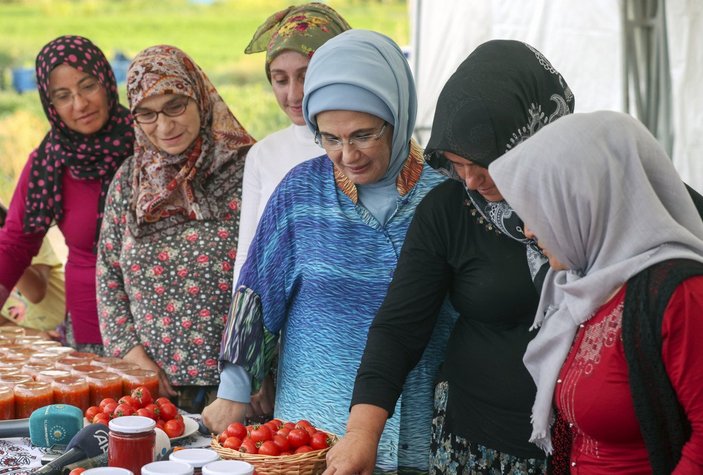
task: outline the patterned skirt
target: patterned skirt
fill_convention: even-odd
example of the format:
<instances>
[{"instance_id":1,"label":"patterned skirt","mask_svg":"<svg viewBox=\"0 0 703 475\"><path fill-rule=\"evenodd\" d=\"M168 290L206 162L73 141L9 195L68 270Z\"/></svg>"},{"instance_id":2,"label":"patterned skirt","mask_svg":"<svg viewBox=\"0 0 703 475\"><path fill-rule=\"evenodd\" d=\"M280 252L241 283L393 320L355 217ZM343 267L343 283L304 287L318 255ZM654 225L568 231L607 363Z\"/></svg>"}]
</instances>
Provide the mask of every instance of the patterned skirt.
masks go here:
<instances>
[{"instance_id":1,"label":"patterned skirt","mask_svg":"<svg viewBox=\"0 0 703 475\"><path fill-rule=\"evenodd\" d=\"M444 381L435 386L434 413L432 424L432 437L430 453L430 474L437 475L541 475L546 473L547 465L546 459L527 459L507 454L470 441L445 430L445 421L449 387L448 382Z\"/></svg>"}]
</instances>

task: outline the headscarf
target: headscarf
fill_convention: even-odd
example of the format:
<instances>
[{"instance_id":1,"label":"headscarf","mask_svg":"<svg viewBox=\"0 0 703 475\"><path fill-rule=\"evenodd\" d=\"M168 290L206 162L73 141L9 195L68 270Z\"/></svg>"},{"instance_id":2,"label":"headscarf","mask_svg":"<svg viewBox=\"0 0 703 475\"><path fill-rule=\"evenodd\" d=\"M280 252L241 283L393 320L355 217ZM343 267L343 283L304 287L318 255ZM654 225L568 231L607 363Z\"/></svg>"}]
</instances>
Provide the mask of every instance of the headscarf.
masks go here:
<instances>
[{"instance_id":1,"label":"headscarf","mask_svg":"<svg viewBox=\"0 0 703 475\"><path fill-rule=\"evenodd\" d=\"M138 125L136 129L136 141L132 179L133 193L131 208L135 212L137 224L157 223L156 229L162 229L185 221L213 219L228 211L226 203L230 197L240 194L245 154L255 141L238 122L205 74L190 57L176 47L165 45L159 45L145 49L134 58L128 70L127 87L130 106L133 111L144 99L158 95L177 94L191 98L197 105L201 121L199 137L181 154L171 155L154 146ZM137 233L144 234L143 230L135 229Z\"/></svg>"},{"instance_id":2,"label":"headscarf","mask_svg":"<svg viewBox=\"0 0 703 475\"><path fill-rule=\"evenodd\" d=\"M252 39L245 50L247 54L266 51L266 57L265 70L270 83L271 80L270 63L282 52L288 50L297 52L311 59L314 52L329 39L352 27L332 8L322 3L313 2L295 6L291 6L273 14L257 29Z\"/></svg>"},{"instance_id":3,"label":"headscarf","mask_svg":"<svg viewBox=\"0 0 703 475\"><path fill-rule=\"evenodd\" d=\"M490 165L489 171L500 191L535 233L539 241L570 271L548 271L543 288L534 326L542 327L527 348L524 361L537 385L537 395L533 410L533 430L531 441L551 453L550 425L553 418L551 411L554 388L561 367L566 358L579 325L588 320L616 289L637 273L659 262L681 258L703 262L703 224L684 185L663 149L641 123L626 114L605 111L586 114L575 114L546 127L532 138Z\"/></svg>"},{"instance_id":4,"label":"headscarf","mask_svg":"<svg viewBox=\"0 0 703 475\"><path fill-rule=\"evenodd\" d=\"M62 190L64 165L74 178L86 180L101 180L101 189L96 216L96 242L100 229L108 187L115 172L122 162L133 153L134 138L131 116L126 108L119 104L117 84L112 70L102 51L89 40L79 36L62 36L50 42L41 49L36 59L36 73L39 95L45 114L51 126L37 150L37 154L32 162L29 177L29 187L25 203L24 231L29 233L45 232L53 221L61 221L63 214ZM51 102L49 95L49 79L51 71L62 63L94 76L107 92L109 117L104 127L94 135L84 135L70 129L62 120Z\"/></svg>"},{"instance_id":5,"label":"headscarf","mask_svg":"<svg viewBox=\"0 0 703 475\"><path fill-rule=\"evenodd\" d=\"M484 167L504 153L526 140L547 124L574 111L574 95L560 74L541 53L528 44L511 40L491 40L477 47L458 68L445 85L438 99L430 138L426 148L427 163L440 170L450 170L450 164L440 152L451 152ZM522 222L505 201L491 202L484 199L479 192L466 189L467 193L474 207L503 234L526 245L528 262L534 280L540 269L546 265L546 260L532 242L524 236Z\"/></svg>"},{"instance_id":6,"label":"headscarf","mask_svg":"<svg viewBox=\"0 0 703 475\"><path fill-rule=\"evenodd\" d=\"M396 180L410 152L410 142L415 124L417 105L415 85L409 65L398 45L388 37L376 32L364 30L349 30L327 41L316 53L309 64L304 85L303 115L308 126L313 132L317 130L316 114L329 110L343 110L363 112L378 116L393 126L392 148L389 168L377 183L356 186L359 200L380 223L384 224L396 208L399 195L396 185Z\"/></svg>"}]
</instances>

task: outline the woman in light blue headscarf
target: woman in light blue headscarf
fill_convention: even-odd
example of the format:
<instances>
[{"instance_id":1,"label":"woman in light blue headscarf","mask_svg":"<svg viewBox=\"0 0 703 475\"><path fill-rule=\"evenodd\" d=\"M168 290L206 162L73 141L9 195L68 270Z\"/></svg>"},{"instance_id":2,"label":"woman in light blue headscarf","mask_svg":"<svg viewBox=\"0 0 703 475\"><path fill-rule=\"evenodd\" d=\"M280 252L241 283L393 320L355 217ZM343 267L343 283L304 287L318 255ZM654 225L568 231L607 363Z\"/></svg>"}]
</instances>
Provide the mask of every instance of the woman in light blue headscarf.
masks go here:
<instances>
[{"instance_id":1,"label":"woman in light blue headscarf","mask_svg":"<svg viewBox=\"0 0 703 475\"><path fill-rule=\"evenodd\" d=\"M386 36L370 31L350 30L326 42L312 57L305 80L304 118L327 154L297 166L284 179L268 203L239 280L222 345L223 373L217 403L239 415L248 398L271 368L271 355L280 338L275 417L289 421L306 419L319 428L340 435L344 433L355 376L371 322L387 291L415 206L443 178L425 165L421 149L411 138L416 112L416 95L410 69L399 47ZM441 316L428 349L405 383L403 395L394 408L396 415L388 421L378 451L377 470L395 471L402 467L427 471L432 401L432 382L441 361L453 314L447 309Z\"/></svg>"}]
</instances>

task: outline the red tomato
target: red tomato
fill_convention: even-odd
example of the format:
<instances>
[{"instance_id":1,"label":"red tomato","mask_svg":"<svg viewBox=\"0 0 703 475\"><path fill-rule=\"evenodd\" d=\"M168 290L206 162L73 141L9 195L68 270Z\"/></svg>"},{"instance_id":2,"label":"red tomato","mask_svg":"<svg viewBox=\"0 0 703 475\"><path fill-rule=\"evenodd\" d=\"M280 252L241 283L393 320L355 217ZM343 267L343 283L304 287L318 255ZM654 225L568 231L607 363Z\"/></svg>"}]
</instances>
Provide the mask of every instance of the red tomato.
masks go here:
<instances>
[{"instance_id":1,"label":"red tomato","mask_svg":"<svg viewBox=\"0 0 703 475\"><path fill-rule=\"evenodd\" d=\"M275 435L274 435L272 440L277 447L279 448L280 452L288 451L290 448L290 444L288 440L285 436L277 434Z\"/></svg>"},{"instance_id":2,"label":"red tomato","mask_svg":"<svg viewBox=\"0 0 703 475\"><path fill-rule=\"evenodd\" d=\"M279 450L278 446L271 440L265 440L258 449L258 454L263 455L276 456L280 455L281 450Z\"/></svg>"},{"instance_id":3,"label":"red tomato","mask_svg":"<svg viewBox=\"0 0 703 475\"><path fill-rule=\"evenodd\" d=\"M323 431L319 431L311 436L310 446L315 450L325 449L329 446L330 440L327 434Z\"/></svg>"},{"instance_id":4,"label":"red tomato","mask_svg":"<svg viewBox=\"0 0 703 475\"><path fill-rule=\"evenodd\" d=\"M310 436L305 430L301 429L293 429L288 434L287 438L292 448L297 448L308 444L310 440Z\"/></svg>"},{"instance_id":5,"label":"red tomato","mask_svg":"<svg viewBox=\"0 0 703 475\"><path fill-rule=\"evenodd\" d=\"M184 428L181 422L172 419L165 422L163 431L171 438L175 438L183 434Z\"/></svg>"},{"instance_id":6,"label":"red tomato","mask_svg":"<svg viewBox=\"0 0 703 475\"><path fill-rule=\"evenodd\" d=\"M87 469L82 467L78 467L71 470L68 475L78 475L86 471Z\"/></svg>"},{"instance_id":7,"label":"red tomato","mask_svg":"<svg viewBox=\"0 0 703 475\"><path fill-rule=\"evenodd\" d=\"M280 428L280 427L276 422L272 421L269 421L262 425L264 425L270 429L272 433L276 433Z\"/></svg>"},{"instance_id":8,"label":"red tomato","mask_svg":"<svg viewBox=\"0 0 703 475\"><path fill-rule=\"evenodd\" d=\"M281 435L285 437L287 437L291 429L286 427L283 427L277 431L276 434Z\"/></svg>"},{"instance_id":9,"label":"red tomato","mask_svg":"<svg viewBox=\"0 0 703 475\"><path fill-rule=\"evenodd\" d=\"M258 453L258 449L254 441L249 437L246 437L242 442L239 449L237 449L241 452L253 454L257 454Z\"/></svg>"},{"instance_id":10,"label":"red tomato","mask_svg":"<svg viewBox=\"0 0 703 475\"><path fill-rule=\"evenodd\" d=\"M134 410L138 409L142 407L138 400L129 395L126 395L121 397L118 401L117 400L119 406L119 404L124 404L128 405L134 409Z\"/></svg>"},{"instance_id":11,"label":"red tomato","mask_svg":"<svg viewBox=\"0 0 703 475\"><path fill-rule=\"evenodd\" d=\"M170 403L164 403L160 405L160 417L166 421L173 419L177 415L178 411L177 407L173 404L169 402Z\"/></svg>"},{"instance_id":12,"label":"red tomato","mask_svg":"<svg viewBox=\"0 0 703 475\"><path fill-rule=\"evenodd\" d=\"M134 414L134 408L128 404L120 403L115 408L112 414L113 419L115 417L128 416ZM107 408L110 406L108 405L105 407Z\"/></svg>"},{"instance_id":13,"label":"red tomato","mask_svg":"<svg viewBox=\"0 0 703 475\"><path fill-rule=\"evenodd\" d=\"M291 422L285 422L282 427L285 428L289 428L287 429L291 430L297 427L296 426L295 423Z\"/></svg>"},{"instance_id":14,"label":"red tomato","mask_svg":"<svg viewBox=\"0 0 703 475\"><path fill-rule=\"evenodd\" d=\"M169 403L173 404L172 403L170 399L166 397L160 397L153 402L161 407L162 404Z\"/></svg>"},{"instance_id":15,"label":"red tomato","mask_svg":"<svg viewBox=\"0 0 703 475\"><path fill-rule=\"evenodd\" d=\"M97 423L101 424L108 425L109 423L110 416L102 412L95 415L92 421L92 423Z\"/></svg>"},{"instance_id":16,"label":"red tomato","mask_svg":"<svg viewBox=\"0 0 703 475\"><path fill-rule=\"evenodd\" d=\"M132 390L131 396L134 400L138 402L139 407L145 407L153 402L153 398L148 388L142 386L138 386Z\"/></svg>"},{"instance_id":17,"label":"red tomato","mask_svg":"<svg viewBox=\"0 0 703 475\"><path fill-rule=\"evenodd\" d=\"M313 427L313 426L309 421L305 420L300 420L295 424L295 428L299 429L303 429L306 427Z\"/></svg>"},{"instance_id":18,"label":"red tomato","mask_svg":"<svg viewBox=\"0 0 703 475\"><path fill-rule=\"evenodd\" d=\"M161 416L161 410L159 406L155 404L152 403L142 408L151 411L155 420L158 420Z\"/></svg>"},{"instance_id":19,"label":"red tomato","mask_svg":"<svg viewBox=\"0 0 703 475\"><path fill-rule=\"evenodd\" d=\"M233 436L229 436L222 442L221 443L224 448L232 449L235 450L239 450L241 445L242 445L242 440L238 437ZM227 432L223 432L224 435Z\"/></svg>"},{"instance_id":20,"label":"red tomato","mask_svg":"<svg viewBox=\"0 0 703 475\"><path fill-rule=\"evenodd\" d=\"M118 406L116 402L109 402L102 406L102 409L103 413L111 417L117 407Z\"/></svg>"},{"instance_id":21,"label":"red tomato","mask_svg":"<svg viewBox=\"0 0 703 475\"><path fill-rule=\"evenodd\" d=\"M106 404L113 403L116 405L117 401L115 399L111 398L104 398L99 404L100 409L104 409L104 407Z\"/></svg>"},{"instance_id":22,"label":"red tomato","mask_svg":"<svg viewBox=\"0 0 703 475\"><path fill-rule=\"evenodd\" d=\"M88 421L92 421L95 415L101 412L101 408L97 406L91 406L85 410L85 417Z\"/></svg>"},{"instance_id":23,"label":"red tomato","mask_svg":"<svg viewBox=\"0 0 703 475\"><path fill-rule=\"evenodd\" d=\"M311 447L308 445L304 445L297 448L294 453L296 454L309 452L313 451L312 447Z\"/></svg>"},{"instance_id":24,"label":"red tomato","mask_svg":"<svg viewBox=\"0 0 703 475\"><path fill-rule=\"evenodd\" d=\"M165 421L161 419L158 419L156 422L156 427L162 430L164 430Z\"/></svg>"},{"instance_id":25,"label":"red tomato","mask_svg":"<svg viewBox=\"0 0 703 475\"><path fill-rule=\"evenodd\" d=\"M137 409L135 414L141 416L150 418L155 420L156 419L154 414L152 410L145 408L141 408Z\"/></svg>"},{"instance_id":26,"label":"red tomato","mask_svg":"<svg viewBox=\"0 0 703 475\"><path fill-rule=\"evenodd\" d=\"M247 437L248 433L246 426L240 422L236 422L229 424L225 432L230 436L237 437L243 440Z\"/></svg>"},{"instance_id":27,"label":"red tomato","mask_svg":"<svg viewBox=\"0 0 703 475\"><path fill-rule=\"evenodd\" d=\"M275 419L270 419L272 420L268 421L276 424L278 429L279 429L283 426L283 422L279 419L277 418L273 418Z\"/></svg>"},{"instance_id":28,"label":"red tomato","mask_svg":"<svg viewBox=\"0 0 703 475\"><path fill-rule=\"evenodd\" d=\"M316 433L319 431L314 427L312 426L307 426L303 428L311 437Z\"/></svg>"},{"instance_id":29,"label":"red tomato","mask_svg":"<svg viewBox=\"0 0 703 475\"><path fill-rule=\"evenodd\" d=\"M267 441L271 440L273 435L271 430L268 426L264 425L255 426L251 431L250 434L251 439L255 442L260 442Z\"/></svg>"}]
</instances>

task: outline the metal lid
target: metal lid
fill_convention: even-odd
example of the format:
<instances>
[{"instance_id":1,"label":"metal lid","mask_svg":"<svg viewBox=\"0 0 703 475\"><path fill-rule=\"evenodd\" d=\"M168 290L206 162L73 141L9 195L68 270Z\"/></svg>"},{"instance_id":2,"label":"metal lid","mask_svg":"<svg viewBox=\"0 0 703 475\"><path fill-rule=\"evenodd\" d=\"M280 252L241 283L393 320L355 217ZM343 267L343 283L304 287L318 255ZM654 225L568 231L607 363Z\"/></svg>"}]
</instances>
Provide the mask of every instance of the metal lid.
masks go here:
<instances>
[{"instance_id":1,"label":"metal lid","mask_svg":"<svg viewBox=\"0 0 703 475\"><path fill-rule=\"evenodd\" d=\"M142 416L120 416L109 421L109 430L124 433L139 433L152 431L156 426L156 422L150 418Z\"/></svg>"}]
</instances>

